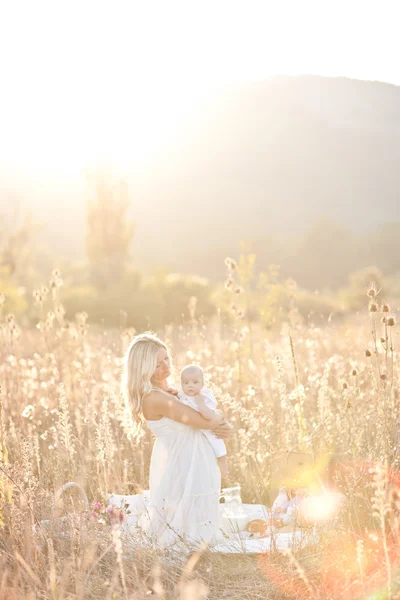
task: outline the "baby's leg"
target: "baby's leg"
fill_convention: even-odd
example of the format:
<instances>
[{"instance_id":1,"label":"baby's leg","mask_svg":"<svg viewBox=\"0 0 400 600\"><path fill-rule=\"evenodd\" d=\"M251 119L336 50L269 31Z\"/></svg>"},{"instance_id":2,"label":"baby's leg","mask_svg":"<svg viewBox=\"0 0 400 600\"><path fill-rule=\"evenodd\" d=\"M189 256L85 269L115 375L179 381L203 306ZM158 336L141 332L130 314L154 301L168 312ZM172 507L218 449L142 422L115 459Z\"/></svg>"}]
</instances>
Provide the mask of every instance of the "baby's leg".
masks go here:
<instances>
[{"instance_id":1,"label":"baby's leg","mask_svg":"<svg viewBox=\"0 0 400 600\"><path fill-rule=\"evenodd\" d=\"M227 477L228 473L228 467L227 456L225 455L216 459L221 473L221 478L223 479Z\"/></svg>"}]
</instances>

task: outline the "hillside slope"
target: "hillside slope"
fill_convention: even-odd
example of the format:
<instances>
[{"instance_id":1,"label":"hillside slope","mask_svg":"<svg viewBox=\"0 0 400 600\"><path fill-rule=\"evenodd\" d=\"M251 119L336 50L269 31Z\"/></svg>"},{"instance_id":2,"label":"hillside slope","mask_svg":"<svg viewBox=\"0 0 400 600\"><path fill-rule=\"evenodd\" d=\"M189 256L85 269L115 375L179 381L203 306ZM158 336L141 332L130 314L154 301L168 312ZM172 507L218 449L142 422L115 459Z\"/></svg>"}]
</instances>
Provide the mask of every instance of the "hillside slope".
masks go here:
<instances>
[{"instance_id":1,"label":"hillside slope","mask_svg":"<svg viewBox=\"0 0 400 600\"><path fill-rule=\"evenodd\" d=\"M132 214L138 225L133 251L139 266L146 268L162 263L175 270L190 271L194 269L206 275L215 271L210 264L210 254L220 256L237 248L239 239L261 239L275 234L290 235L300 231L322 217L335 220L354 231L371 229L384 222L400 219L400 87L382 83L337 78L278 76L255 83L244 83L213 94L180 132L174 143L146 170L132 171L129 178L132 186ZM4 173L0 181L0 209L7 209L10 190L35 210L36 217L47 220L47 237L54 251L78 257L83 251L84 221L83 182L56 183L41 187L40 182L10 181Z\"/></svg>"}]
</instances>

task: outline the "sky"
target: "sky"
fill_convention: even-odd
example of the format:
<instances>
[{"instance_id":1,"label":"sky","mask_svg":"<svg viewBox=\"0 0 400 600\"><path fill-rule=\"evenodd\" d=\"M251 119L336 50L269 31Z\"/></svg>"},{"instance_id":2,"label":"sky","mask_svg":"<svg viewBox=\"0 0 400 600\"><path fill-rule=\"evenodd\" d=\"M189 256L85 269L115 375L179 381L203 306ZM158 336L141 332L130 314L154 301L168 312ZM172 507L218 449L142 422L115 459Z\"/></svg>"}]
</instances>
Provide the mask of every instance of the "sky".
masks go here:
<instances>
[{"instance_id":1,"label":"sky","mask_svg":"<svg viewBox=\"0 0 400 600\"><path fill-rule=\"evenodd\" d=\"M42 0L0 0L0 71L2 92L0 96L0 168L52 177L75 175L102 158L128 168L132 162L145 162L171 142L185 119L191 116L212 89L234 82L257 81L276 74L310 74L382 81L400 85L400 37L398 33L399 2L386 0L279 0L272 2L209 0L160 1Z\"/></svg>"}]
</instances>

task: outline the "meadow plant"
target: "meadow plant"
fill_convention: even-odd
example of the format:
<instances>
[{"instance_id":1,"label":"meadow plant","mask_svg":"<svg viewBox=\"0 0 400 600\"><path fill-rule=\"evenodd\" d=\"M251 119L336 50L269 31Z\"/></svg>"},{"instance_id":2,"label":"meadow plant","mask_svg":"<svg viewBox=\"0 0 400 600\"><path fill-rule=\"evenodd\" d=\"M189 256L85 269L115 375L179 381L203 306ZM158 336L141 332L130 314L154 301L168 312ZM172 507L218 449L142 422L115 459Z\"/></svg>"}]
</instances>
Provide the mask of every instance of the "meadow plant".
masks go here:
<instances>
[{"instance_id":1,"label":"meadow plant","mask_svg":"<svg viewBox=\"0 0 400 600\"><path fill-rule=\"evenodd\" d=\"M231 317L222 312L208 322L197 314L196 299L190 298L186 321L157 332L171 347L176 371L189 362L201 364L221 407L236 430L228 445L231 482L240 482L244 502L270 504L271 463L275 457L291 450L314 454L317 479L342 492L348 500L335 529L324 533L315 547L284 556L272 554L259 560L249 557L221 557L206 549L198 554L192 569L174 567L159 552L125 548L123 529L117 521L99 536L95 526L86 542L62 544L46 532L40 545L32 537L32 529L42 520L51 519L55 491L71 479L84 487L99 519L103 519L108 493L134 494L148 488L148 471L152 442L150 433L134 419L120 392L122 356L136 330L125 326L110 331L89 324L91 316L81 311L69 322L58 295L62 284L61 273L55 270L48 285L33 292L38 318L37 329L21 328L13 315L4 313L4 299L0 295L0 598L148 598L240 598L281 597L350 598L365 597L383 586L388 596L397 594L399 499L400 400L396 316L387 302L379 302L379 290L372 286L366 291L366 313L335 322L335 318L316 324L298 317L294 291L287 319L274 329L266 329L251 319L251 286L254 258L239 261L226 259L227 275L225 287L230 296ZM341 575L344 554L352 567ZM331 478L326 476L330 464L334 464Z\"/></svg>"}]
</instances>

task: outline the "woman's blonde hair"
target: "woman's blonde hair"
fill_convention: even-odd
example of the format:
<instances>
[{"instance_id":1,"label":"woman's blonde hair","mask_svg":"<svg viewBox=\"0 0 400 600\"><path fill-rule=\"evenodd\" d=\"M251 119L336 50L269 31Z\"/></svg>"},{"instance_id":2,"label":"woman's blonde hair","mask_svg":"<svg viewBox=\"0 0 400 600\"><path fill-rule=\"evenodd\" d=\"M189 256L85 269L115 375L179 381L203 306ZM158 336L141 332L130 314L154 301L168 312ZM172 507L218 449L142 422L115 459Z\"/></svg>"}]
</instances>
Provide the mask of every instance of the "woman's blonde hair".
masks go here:
<instances>
[{"instance_id":1,"label":"woman's blonde hair","mask_svg":"<svg viewBox=\"0 0 400 600\"><path fill-rule=\"evenodd\" d=\"M157 366L157 355L160 349L164 349L168 351L167 346L156 335L151 332L145 332L134 337L127 350L124 357L124 365L121 384L121 390L124 397L131 407L133 412L137 415L141 412L143 396L151 391L152 387L151 379Z\"/></svg>"}]
</instances>

